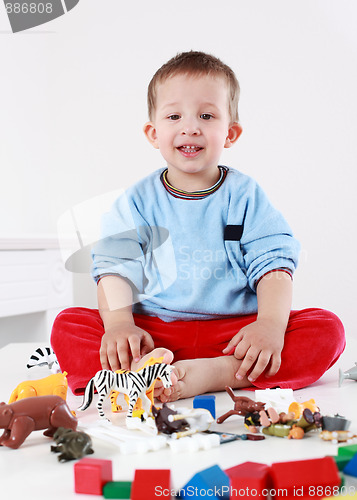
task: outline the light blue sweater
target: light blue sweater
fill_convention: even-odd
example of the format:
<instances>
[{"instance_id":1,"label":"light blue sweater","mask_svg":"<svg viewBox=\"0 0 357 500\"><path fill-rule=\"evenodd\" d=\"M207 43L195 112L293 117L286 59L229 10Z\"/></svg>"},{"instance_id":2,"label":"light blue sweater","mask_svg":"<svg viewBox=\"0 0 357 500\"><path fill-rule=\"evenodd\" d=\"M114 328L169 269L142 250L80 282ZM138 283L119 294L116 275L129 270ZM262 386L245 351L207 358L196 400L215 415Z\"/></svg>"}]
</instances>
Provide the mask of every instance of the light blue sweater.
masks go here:
<instances>
[{"instance_id":1,"label":"light blue sweater","mask_svg":"<svg viewBox=\"0 0 357 500\"><path fill-rule=\"evenodd\" d=\"M223 184L213 193L202 199L189 200L176 198L166 190L160 178L162 168L128 189L125 194L117 199L110 212L103 216L102 227L102 239L93 249L93 277L97 282L102 276L116 274L125 278L133 285L134 297L133 312L160 317L163 321L203 319L213 319L257 312L257 301L255 287L259 278L271 270L285 268L293 274L298 260L299 244L294 238L290 228L280 213L272 207L265 194L254 180L234 169L229 169Z\"/></svg>"}]
</instances>

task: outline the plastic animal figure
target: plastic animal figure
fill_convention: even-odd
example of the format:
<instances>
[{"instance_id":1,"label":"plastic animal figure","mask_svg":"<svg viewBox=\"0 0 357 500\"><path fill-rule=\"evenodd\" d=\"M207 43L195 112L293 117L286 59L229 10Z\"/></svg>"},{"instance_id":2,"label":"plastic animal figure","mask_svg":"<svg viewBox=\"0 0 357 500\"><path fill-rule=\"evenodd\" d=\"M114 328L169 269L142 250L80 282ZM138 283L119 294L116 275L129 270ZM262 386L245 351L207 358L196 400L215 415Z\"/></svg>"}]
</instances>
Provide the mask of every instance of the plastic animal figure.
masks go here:
<instances>
[{"instance_id":1,"label":"plastic animal figure","mask_svg":"<svg viewBox=\"0 0 357 500\"><path fill-rule=\"evenodd\" d=\"M260 419L259 421L261 426L269 426L273 424L280 423L280 417L277 413L275 409L270 407L266 411L262 409L259 413Z\"/></svg>"},{"instance_id":2,"label":"plastic animal figure","mask_svg":"<svg viewBox=\"0 0 357 500\"><path fill-rule=\"evenodd\" d=\"M88 408L93 399L94 387L97 389L99 396L96 407L101 418L105 418L103 407L103 403L105 399L110 393L113 390L129 395L129 407L126 421L128 426L133 416L133 410L138 398L142 399L144 411L149 414L151 406L151 400L146 396L146 392L157 378L161 380L165 388L169 388L172 384L171 378L172 366L162 363L146 366L137 372L125 371L119 374L109 370L99 370L96 374L87 384L82 405L77 409L83 411Z\"/></svg>"},{"instance_id":3,"label":"plastic animal figure","mask_svg":"<svg viewBox=\"0 0 357 500\"><path fill-rule=\"evenodd\" d=\"M351 368L344 372L340 369L339 370L339 387L341 386L343 381L346 379L351 379L357 381L357 362L356 362L354 367Z\"/></svg>"},{"instance_id":4,"label":"plastic animal figure","mask_svg":"<svg viewBox=\"0 0 357 500\"><path fill-rule=\"evenodd\" d=\"M77 426L77 420L72 414L66 403L60 396L53 395L31 398L25 398L10 404L0 403L0 428L5 429L0 439L0 444L15 449L21 445L32 431L46 429L43 435L52 437L59 426L76 430Z\"/></svg>"},{"instance_id":5,"label":"plastic animal figure","mask_svg":"<svg viewBox=\"0 0 357 500\"><path fill-rule=\"evenodd\" d=\"M244 417L244 423L245 427L250 431L248 432L256 433L259 431L260 423L260 417L259 412L255 411L256 412L251 412L247 413Z\"/></svg>"},{"instance_id":6,"label":"plastic animal figure","mask_svg":"<svg viewBox=\"0 0 357 500\"><path fill-rule=\"evenodd\" d=\"M322 430L333 431L348 430L351 424L351 421L340 415L336 414L333 416L322 416Z\"/></svg>"},{"instance_id":7,"label":"plastic animal figure","mask_svg":"<svg viewBox=\"0 0 357 500\"><path fill-rule=\"evenodd\" d=\"M294 418L294 413L279 413L279 421L270 425L263 427L262 432L267 435L271 435L279 437L287 437L291 439L300 439L308 432L321 426L321 416L319 412L312 412L309 408L305 408L299 420Z\"/></svg>"},{"instance_id":8,"label":"plastic animal figure","mask_svg":"<svg viewBox=\"0 0 357 500\"><path fill-rule=\"evenodd\" d=\"M71 429L61 427L56 430L53 438L57 445L58 446L51 446L51 451L59 453L58 459L60 462L72 460L81 458L86 455L95 453L92 447L92 441L89 435L83 432L75 431Z\"/></svg>"},{"instance_id":9,"label":"plastic animal figure","mask_svg":"<svg viewBox=\"0 0 357 500\"><path fill-rule=\"evenodd\" d=\"M288 439L301 439L304 437L305 433L306 432L302 429L304 428L299 427L295 424L294 423L288 435Z\"/></svg>"},{"instance_id":10,"label":"plastic animal figure","mask_svg":"<svg viewBox=\"0 0 357 500\"><path fill-rule=\"evenodd\" d=\"M27 368L30 369L36 366L48 366L52 373L56 373L61 371L59 365L56 355L51 347L39 347L31 355L27 364Z\"/></svg>"},{"instance_id":11,"label":"plastic animal figure","mask_svg":"<svg viewBox=\"0 0 357 500\"><path fill-rule=\"evenodd\" d=\"M117 391L112 391L110 395L111 407L112 412L116 413L122 410L121 406L117 404L117 398L120 393ZM140 369L136 370L136 372L140 371L144 367L162 363L164 358L162 357L158 358L150 357ZM144 413L144 409L142 407L142 403L141 398L138 398L133 410L133 416L140 416ZM156 380L155 380L150 387L147 388L146 392L146 396L150 399L151 403L150 411L154 404L154 387ZM127 395L125 395L125 399L128 405L129 403L129 399ZM123 373L127 370L117 370L116 373Z\"/></svg>"},{"instance_id":12,"label":"plastic animal figure","mask_svg":"<svg viewBox=\"0 0 357 500\"><path fill-rule=\"evenodd\" d=\"M67 372L57 373L41 379L35 380L30 380L22 382L14 389L10 397L9 403L12 403L18 400L29 397L49 395L56 395L65 400L67 394L68 384L66 376Z\"/></svg>"},{"instance_id":13,"label":"plastic animal figure","mask_svg":"<svg viewBox=\"0 0 357 500\"><path fill-rule=\"evenodd\" d=\"M152 413L155 419L155 423L158 431L165 434L171 434L175 432L184 431L189 429L189 423L184 419L175 420L173 421L169 420L170 416L179 414L178 412L172 409L164 403L162 408L159 409L152 405Z\"/></svg>"},{"instance_id":14,"label":"plastic animal figure","mask_svg":"<svg viewBox=\"0 0 357 500\"><path fill-rule=\"evenodd\" d=\"M319 435L320 438L325 441L330 441L334 444L340 443L343 442L350 442L357 437L356 435L349 431L336 431L330 432L332 431L323 430Z\"/></svg>"},{"instance_id":15,"label":"plastic animal figure","mask_svg":"<svg viewBox=\"0 0 357 500\"><path fill-rule=\"evenodd\" d=\"M225 386L226 391L234 402L234 409L229 411L223 415L217 418L217 423L221 423L225 421L229 416L233 415L237 415L244 416L248 414L256 411L258 412L264 410L265 406L265 403L257 402L249 398L245 397L236 397L231 387Z\"/></svg>"},{"instance_id":16,"label":"plastic animal figure","mask_svg":"<svg viewBox=\"0 0 357 500\"><path fill-rule=\"evenodd\" d=\"M250 432L254 433L258 433L261 426L265 427L269 427L276 424L285 424L294 419L294 415L291 413L287 414L283 412L278 414L274 408L270 407L266 410L258 411L247 413L244 418L244 422L245 426Z\"/></svg>"},{"instance_id":17,"label":"plastic animal figure","mask_svg":"<svg viewBox=\"0 0 357 500\"><path fill-rule=\"evenodd\" d=\"M262 430L263 434L272 436L281 437L288 437L292 427L291 425L281 424L273 424L268 427L264 427Z\"/></svg>"},{"instance_id":18,"label":"plastic animal figure","mask_svg":"<svg viewBox=\"0 0 357 500\"><path fill-rule=\"evenodd\" d=\"M304 410L307 409L311 410L311 412L318 412L319 408L316 403L314 399L309 400L302 403L296 402L292 402L289 406L288 411L294 413L296 419L300 418L302 415Z\"/></svg>"}]
</instances>

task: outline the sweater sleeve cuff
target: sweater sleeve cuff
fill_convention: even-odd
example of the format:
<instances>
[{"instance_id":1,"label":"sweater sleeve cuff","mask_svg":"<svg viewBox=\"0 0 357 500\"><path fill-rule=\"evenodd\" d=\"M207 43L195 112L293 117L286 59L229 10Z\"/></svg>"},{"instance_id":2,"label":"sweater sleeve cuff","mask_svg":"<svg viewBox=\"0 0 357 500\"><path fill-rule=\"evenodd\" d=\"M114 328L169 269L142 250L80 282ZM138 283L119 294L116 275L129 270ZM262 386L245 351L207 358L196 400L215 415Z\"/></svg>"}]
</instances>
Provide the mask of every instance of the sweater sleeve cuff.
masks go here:
<instances>
[{"instance_id":1,"label":"sweater sleeve cuff","mask_svg":"<svg viewBox=\"0 0 357 500\"><path fill-rule=\"evenodd\" d=\"M261 280L261 279L268 275L268 274L280 271L283 272L287 273L293 281L293 275L290 269L286 268L276 268L278 269L273 269L268 271L261 276L259 278L256 282L255 285L255 290Z\"/></svg>"}]
</instances>

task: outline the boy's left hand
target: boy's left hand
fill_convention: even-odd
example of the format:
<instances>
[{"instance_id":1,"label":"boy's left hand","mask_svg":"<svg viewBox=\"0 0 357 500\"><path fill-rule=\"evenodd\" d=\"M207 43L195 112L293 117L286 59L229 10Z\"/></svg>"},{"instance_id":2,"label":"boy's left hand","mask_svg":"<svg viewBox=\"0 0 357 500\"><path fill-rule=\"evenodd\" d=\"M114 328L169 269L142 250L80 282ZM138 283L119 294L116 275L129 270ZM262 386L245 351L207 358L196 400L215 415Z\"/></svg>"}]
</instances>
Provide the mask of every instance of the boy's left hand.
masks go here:
<instances>
[{"instance_id":1,"label":"boy's left hand","mask_svg":"<svg viewBox=\"0 0 357 500\"><path fill-rule=\"evenodd\" d=\"M266 374L267 378L274 375L278 372L281 364L281 352L283 348L285 329L283 330L273 322L267 319L257 319L255 322L248 325L240 330L231 340L223 351L224 354L228 354L234 349L233 355L238 359L242 359L242 363L236 375L237 379L242 380L247 373L253 366L253 368L248 377L249 382L254 382L258 376L262 374L266 368L270 365L269 369Z\"/></svg>"}]
</instances>

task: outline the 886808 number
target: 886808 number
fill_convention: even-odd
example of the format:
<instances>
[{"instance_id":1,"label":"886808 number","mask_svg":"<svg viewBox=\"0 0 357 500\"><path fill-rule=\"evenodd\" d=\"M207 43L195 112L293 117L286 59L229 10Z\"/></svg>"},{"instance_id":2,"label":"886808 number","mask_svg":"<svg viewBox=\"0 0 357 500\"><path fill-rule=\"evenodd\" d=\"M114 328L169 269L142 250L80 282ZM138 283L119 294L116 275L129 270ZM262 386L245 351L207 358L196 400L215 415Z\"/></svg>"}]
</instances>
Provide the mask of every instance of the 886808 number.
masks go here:
<instances>
[{"instance_id":1,"label":"886808 number","mask_svg":"<svg viewBox=\"0 0 357 500\"><path fill-rule=\"evenodd\" d=\"M353 495L357 492L355 486L346 486L344 485L340 487L338 486L309 486L309 496L312 497L322 497L320 498L331 496L338 496Z\"/></svg>"},{"instance_id":2,"label":"886808 number","mask_svg":"<svg viewBox=\"0 0 357 500\"><path fill-rule=\"evenodd\" d=\"M26 13L35 14L52 13L53 9L53 6L51 2L41 3L36 3L32 2L30 3L24 3L17 2L13 3L5 3L6 10L8 14L28 14Z\"/></svg>"}]
</instances>

